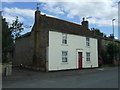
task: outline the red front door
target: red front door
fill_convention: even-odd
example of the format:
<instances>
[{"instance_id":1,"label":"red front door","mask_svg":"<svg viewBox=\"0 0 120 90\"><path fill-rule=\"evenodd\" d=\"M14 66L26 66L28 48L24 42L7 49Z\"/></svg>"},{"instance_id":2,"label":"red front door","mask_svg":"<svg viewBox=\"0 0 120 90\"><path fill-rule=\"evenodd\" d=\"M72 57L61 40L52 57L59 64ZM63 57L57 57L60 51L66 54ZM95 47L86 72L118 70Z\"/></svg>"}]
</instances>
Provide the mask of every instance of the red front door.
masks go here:
<instances>
[{"instance_id":1,"label":"red front door","mask_svg":"<svg viewBox=\"0 0 120 90\"><path fill-rule=\"evenodd\" d=\"M78 68L82 68L82 52L78 52Z\"/></svg>"}]
</instances>

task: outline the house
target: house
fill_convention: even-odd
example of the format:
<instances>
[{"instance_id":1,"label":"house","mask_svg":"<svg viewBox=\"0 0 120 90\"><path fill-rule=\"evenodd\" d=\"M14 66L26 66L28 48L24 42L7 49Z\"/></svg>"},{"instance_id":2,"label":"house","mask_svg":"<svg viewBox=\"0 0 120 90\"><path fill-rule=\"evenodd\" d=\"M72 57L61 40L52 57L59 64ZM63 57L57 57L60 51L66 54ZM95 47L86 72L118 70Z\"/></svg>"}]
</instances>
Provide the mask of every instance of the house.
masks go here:
<instances>
[{"instance_id":1,"label":"house","mask_svg":"<svg viewBox=\"0 0 120 90\"><path fill-rule=\"evenodd\" d=\"M45 16L47 15L42 15L38 7L37 6L37 10L35 12L35 22L33 26L32 31L24 35L23 35L19 38L16 41L14 56L13 64L19 65L21 64L25 67L37 70L44 71L64 70L68 69L72 69L91 68L98 67L98 41L93 32L90 31L88 27L88 21L86 21L83 17L82 25L78 24L51 17Z\"/></svg>"},{"instance_id":2,"label":"house","mask_svg":"<svg viewBox=\"0 0 120 90\"><path fill-rule=\"evenodd\" d=\"M110 43L113 43L117 45L116 49L117 48L118 52L117 50L117 54L116 51L115 47L113 48L109 48L112 49L116 52L112 52L115 54L114 57L114 63L112 64L118 65L118 64L120 61L120 57L119 52L120 54L120 48L117 47L119 47L120 47L120 41L118 39L114 39L106 37L104 37L96 36L96 37L98 40L98 55L100 55L102 57L104 65L105 64L110 64L111 59L110 61L109 57L110 58L108 53L107 48L106 46Z\"/></svg>"}]
</instances>

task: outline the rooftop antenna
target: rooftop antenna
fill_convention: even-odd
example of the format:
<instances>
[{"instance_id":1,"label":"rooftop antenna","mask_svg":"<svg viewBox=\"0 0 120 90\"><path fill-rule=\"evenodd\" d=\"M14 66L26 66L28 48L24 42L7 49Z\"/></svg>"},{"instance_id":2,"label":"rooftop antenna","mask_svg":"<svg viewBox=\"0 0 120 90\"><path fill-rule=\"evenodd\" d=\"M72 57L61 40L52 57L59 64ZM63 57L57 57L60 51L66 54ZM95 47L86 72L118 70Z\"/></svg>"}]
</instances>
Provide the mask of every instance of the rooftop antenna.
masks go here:
<instances>
[{"instance_id":1,"label":"rooftop antenna","mask_svg":"<svg viewBox=\"0 0 120 90\"><path fill-rule=\"evenodd\" d=\"M38 6L44 5L42 4L46 4L41 2L39 3L37 3L37 11L39 11L40 7Z\"/></svg>"}]
</instances>

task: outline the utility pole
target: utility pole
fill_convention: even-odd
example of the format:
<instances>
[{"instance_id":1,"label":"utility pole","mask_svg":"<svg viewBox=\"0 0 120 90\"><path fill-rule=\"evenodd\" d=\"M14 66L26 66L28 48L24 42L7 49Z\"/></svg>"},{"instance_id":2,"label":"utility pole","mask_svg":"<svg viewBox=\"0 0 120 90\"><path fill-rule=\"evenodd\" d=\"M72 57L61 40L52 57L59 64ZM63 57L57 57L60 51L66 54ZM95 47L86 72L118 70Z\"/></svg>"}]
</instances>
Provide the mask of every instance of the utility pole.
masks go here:
<instances>
[{"instance_id":1,"label":"utility pole","mask_svg":"<svg viewBox=\"0 0 120 90\"><path fill-rule=\"evenodd\" d=\"M115 39L114 36L115 38L114 33L114 21L117 19L112 19L112 23L113 31L113 40ZM113 48L113 54L114 52L113 57L113 64L115 60L115 48ZM113 43L114 44L115 44L114 40Z\"/></svg>"}]
</instances>

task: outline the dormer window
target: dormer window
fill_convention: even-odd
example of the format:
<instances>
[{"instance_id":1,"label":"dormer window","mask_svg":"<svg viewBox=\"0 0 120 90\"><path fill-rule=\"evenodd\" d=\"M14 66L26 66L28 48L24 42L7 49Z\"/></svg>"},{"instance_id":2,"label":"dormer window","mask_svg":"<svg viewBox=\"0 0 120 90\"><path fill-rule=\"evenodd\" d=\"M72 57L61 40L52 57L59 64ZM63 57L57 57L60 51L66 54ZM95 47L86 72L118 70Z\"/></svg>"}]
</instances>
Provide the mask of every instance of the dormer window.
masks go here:
<instances>
[{"instance_id":1,"label":"dormer window","mask_svg":"<svg viewBox=\"0 0 120 90\"><path fill-rule=\"evenodd\" d=\"M86 46L90 46L90 38L86 37Z\"/></svg>"},{"instance_id":2,"label":"dormer window","mask_svg":"<svg viewBox=\"0 0 120 90\"><path fill-rule=\"evenodd\" d=\"M63 33L62 36L62 44L67 44L67 34Z\"/></svg>"}]
</instances>

